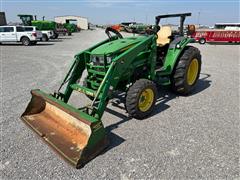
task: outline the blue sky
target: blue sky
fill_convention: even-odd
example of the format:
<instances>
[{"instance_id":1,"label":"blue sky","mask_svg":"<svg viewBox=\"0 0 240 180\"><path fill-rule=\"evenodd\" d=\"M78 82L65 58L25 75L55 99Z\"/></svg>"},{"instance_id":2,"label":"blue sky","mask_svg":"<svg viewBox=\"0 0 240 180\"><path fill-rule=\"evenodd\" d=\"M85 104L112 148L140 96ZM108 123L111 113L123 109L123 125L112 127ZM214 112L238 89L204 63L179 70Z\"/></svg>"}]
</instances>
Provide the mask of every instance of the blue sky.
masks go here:
<instances>
[{"instance_id":1,"label":"blue sky","mask_svg":"<svg viewBox=\"0 0 240 180\"><path fill-rule=\"evenodd\" d=\"M125 21L134 21L152 24L156 15L168 13L174 13L191 12L193 13L192 17L188 18L186 22L189 23L198 23L202 24L213 25L218 22L240 22L240 11L239 13L240 5L239 0L144 0L92 0L84 0L80 1L74 0L1 0L1 11L5 11L7 19L7 21L20 22L16 14L30 14L37 15L40 20L43 15L46 20L53 20L54 16L67 15L76 15L86 17L88 18L90 22L97 24L108 24L119 23ZM175 20L164 20L163 23L175 23Z\"/></svg>"}]
</instances>

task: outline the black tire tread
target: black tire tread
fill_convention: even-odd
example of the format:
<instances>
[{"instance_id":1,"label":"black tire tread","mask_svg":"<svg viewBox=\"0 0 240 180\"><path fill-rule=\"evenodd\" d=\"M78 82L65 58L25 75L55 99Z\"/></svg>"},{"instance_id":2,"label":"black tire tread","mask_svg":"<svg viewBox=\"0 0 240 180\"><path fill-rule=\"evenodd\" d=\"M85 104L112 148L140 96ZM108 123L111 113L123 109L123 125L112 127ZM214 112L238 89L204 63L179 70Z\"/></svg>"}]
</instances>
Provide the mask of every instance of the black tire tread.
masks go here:
<instances>
[{"instance_id":1,"label":"black tire tread","mask_svg":"<svg viewBox=\"0 0 240 180\"><path fill-rule=\"evenodd\" d=\"M138 119L143 119L149 115L152 111L155 105L156 100L157 96L157 89L154 82L151 81L147 79L140 79L136 81L129 89L126 96L126 101L125 106L127 111L130 116L135 118ZM141 92L148 87L152 88L153 91L155 96L154 97L154 101L152 106L148 111L144 112L142 112L137 108L138 104L138 100Z\"/></svg>"},{"instance_id":2,"label":"black tire tread","mask_svg":"<svg viewBox=\"0 0 240 180\"><path fill-rule=\"evenodd\" d=\"M46 42L50 40L49 39L47 35L45 34L43 34L42 37L42 41ZM44 37L44 38L43 39L43 37Z\"/></svg>"},{"instance_id":3,"label":"black tire tread","mask_svg":"<svg viewBox=\"0 0 240 180\"><path fill-rule=\"evenodd\" d=\"M25 36L21 38L21 41L24 46L28 46L31 45L31 41L30 40L28 37ZM28 45L24 44L24 40L27 40L28 42L28 44L26 44Z\"/></svg>"},{"instance_id":4,"label":"black tire tread","mask_svg":"<svg viewBox=\"0 0 240 180\"><path fill-rule=\"evenodd\" d=\"M196 48L192 46L187 46L185 50L183 50L183 52L179 59L176 66L175 67L171 78L171 82L173 91L179 94L186 95L190 93L194 87L199 77L201 69L201 56L200 51ZM197 58L199 63L199 70L196 81L192 86L187 85L186 80L186 75L188 67L190 62L193 58Z\"/></svg>"}]
</instances>

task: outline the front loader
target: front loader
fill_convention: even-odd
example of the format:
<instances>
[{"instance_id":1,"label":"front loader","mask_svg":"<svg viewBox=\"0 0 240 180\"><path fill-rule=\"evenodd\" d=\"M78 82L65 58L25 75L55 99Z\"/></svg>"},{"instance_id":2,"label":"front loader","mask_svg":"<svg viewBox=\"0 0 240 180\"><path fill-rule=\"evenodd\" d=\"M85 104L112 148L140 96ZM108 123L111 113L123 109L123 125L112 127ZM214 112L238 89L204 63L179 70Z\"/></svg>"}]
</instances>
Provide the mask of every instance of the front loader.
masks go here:
<instances>
[{"instance_id":1,"label":"front loader","mask_svg":"<svg viewBox=\"0 0 240 180\"><path fill-rule=\"evenodd\" d=\"M108 141L104 127L101 119L109 100L113 98L116 91L126 92L126 99L125 106L128 113L131 117L138 119L143 119L149 116L154 108L157 97L157 85L170 85L175 93L186 95L190 93L195 86L199 76L201 65L201 56L198 49L187 45L194 40L183 36L183 23L186 16L190 16L190 13L183 14L165 15L156 17L156 26L144 35L123 38L119 32L111 28L106 28L107 39L76 55L72 65L69 70L60 87L56 92L49 94L37 89L31 91L32 98L21 118L33 130L46 142L69 162L77 168L81 167L107 147ZM73 91L86 94L91 100L91 104L80 107L73 107L68 101ZM173 34L169 27L159 26L160 18L180 17L181 21L180 30L178 34ZM84 70L87 70L87 75L84 79L84 86L78 83L82 76Z\"/></svg>"}]
</instances>

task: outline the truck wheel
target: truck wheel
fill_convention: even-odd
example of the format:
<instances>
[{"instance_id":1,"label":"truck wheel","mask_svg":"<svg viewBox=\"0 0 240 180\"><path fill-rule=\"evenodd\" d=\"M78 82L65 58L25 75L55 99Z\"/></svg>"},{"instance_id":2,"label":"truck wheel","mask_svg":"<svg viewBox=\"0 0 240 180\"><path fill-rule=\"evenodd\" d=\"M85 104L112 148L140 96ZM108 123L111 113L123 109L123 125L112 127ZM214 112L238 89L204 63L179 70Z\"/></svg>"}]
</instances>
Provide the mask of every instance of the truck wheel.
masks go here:
<instances>
[{"instance_id":1,"label":"truck wheel","mask_svg":"<svg viewBox=\"0 0 240 180\"><path fill-rule=\"evenodd\" d=\"M54 39L57 39L59 35L59 34L56 33L54 37Z\"/></svg>"},{"instance_id":2,"label":"truck wheel","mask_svg":"<svg viewBox=\"0 0 240 180\"><path fill-rule=\"evenodd\" d=\"M53 37L52 35L52 39L57 39L58 37L58 33L54 32Z\"/></svg>"},{"instance_id":3,"label":"truck wheel","mask_svg":"<svg viewBox=\"0 0 240 180\"><path fill-rule=\"evenodd\" d=\"M129 89L126 96L126 101L125 106L128 113L131 117L138 119L143 119L148 116L150 115L154 108L156 102L157 96L157 89L155 83L149 80L145 79L139 79L141 80L137 80Z\"/></svg>"},{"instance_id":4,"label":"truck wheel","mask_svg":"<svg viewBox=\"0 0 240 180\"><path fill-rule=\"evenodd\" d=\"M206 43L206 39L204 38L200 38L199 40L199 44L205 44Z\"/></svg>"},{"instance_id":5,"label":"truck wheel","mask_svg":"<svg viewBox=\"0 0 240 180\"><path fill-rule=\"evenodd\" d=\"M47 41L49 40L48 36L45 34L43 34L42 37L42 41L46 42Z\"/></svg>"},{"instance_id":6,"label":"truck wheel","mask_svg":"<svg viewBox=\"0 0 240 180\"><path fill-rule=\"evenodd\" d=\"M176 65L171 76L171 83L173 91L174 91L180 94L185 95L189 94L194 88L197 81L199 77L201 69L201 56L200 52L197 48L189 46L187 47L186 47L179 59L179 60Z\"/></svg>"},{"instance_id":7,"label":"truck wheel","mask_svg":"<svg viewBox=\"0 0 240 180\"><path fill-rule=\"evenodd\" d=\"M23 37L21 40L21 41L24 46L28 46L31 45L31 42L29 38L27 37Z\"/></svg>"}]
</instances>

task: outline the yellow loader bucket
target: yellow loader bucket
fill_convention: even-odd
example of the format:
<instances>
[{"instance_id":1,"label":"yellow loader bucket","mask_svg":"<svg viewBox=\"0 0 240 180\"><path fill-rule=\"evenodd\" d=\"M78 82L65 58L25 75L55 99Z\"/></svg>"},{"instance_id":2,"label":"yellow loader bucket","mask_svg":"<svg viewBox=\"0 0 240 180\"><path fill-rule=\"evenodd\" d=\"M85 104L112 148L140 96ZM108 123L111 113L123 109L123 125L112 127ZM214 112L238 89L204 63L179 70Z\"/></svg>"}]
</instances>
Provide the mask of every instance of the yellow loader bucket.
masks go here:
<instances>
[{"instance_id":1,"label":"yellow loader bucket","mask_svg":"<svg viewBox=\"0 0 240 180\"><path fill-rule=\"evenodd\" d=\"M105 130L101 122L100 121L77 109L39 90L31 90L32 98L25 111L20 118L33 130L46 142L55 150L69 162L77 168L81 167L87 162L93 158L103 150L107 145L107 140Z\"/></svg>"}]
</instances>

